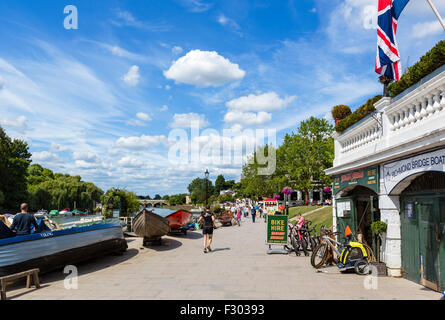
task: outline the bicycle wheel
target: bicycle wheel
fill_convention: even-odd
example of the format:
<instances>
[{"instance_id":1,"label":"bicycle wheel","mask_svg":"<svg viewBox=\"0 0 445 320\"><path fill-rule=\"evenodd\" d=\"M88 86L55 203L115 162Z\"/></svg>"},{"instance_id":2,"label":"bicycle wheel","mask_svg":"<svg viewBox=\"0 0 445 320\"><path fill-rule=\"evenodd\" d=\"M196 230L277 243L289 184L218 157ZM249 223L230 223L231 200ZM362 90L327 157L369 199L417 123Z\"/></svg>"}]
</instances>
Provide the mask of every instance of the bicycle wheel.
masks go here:
<instances>
[{"instance_id":1,"label":"bicycle wheel","mask_svg":"<svg viewBox=\"0 0 445 320\"><path fill-rule=\"evenodd\" d=\"M354 268L355 272L360 275L364 275L369 274L370 268L368 263L369 262L363 259L360 259L355 263Z\"/></svg>"},{"instance_id":2,"label":"bicycle wheel","mask_svg":"<svg viewBox=\"0 0 445 320\"><path fill-rule=\"evenodd\" d=\"M325 263L327 258L328 252L328 247L327 243L323 242L324 243L319 244L312 253L311 258L311 264L314 268L318 269L322 267Z\"/></svg>"}]
</instances>

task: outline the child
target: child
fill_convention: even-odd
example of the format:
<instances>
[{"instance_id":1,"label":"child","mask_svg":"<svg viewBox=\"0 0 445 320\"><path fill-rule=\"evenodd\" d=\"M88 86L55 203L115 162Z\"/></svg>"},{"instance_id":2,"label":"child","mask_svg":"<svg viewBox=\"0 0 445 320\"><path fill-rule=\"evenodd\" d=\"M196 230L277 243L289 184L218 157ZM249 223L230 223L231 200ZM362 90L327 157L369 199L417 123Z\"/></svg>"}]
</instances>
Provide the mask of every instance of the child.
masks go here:
<instances>
[{"instance_id":1,"label":"child","mask_svg":"<svg viewBox=\"0 0 445 320\"><path fill-rule=\"evenodd\" d=\"M298 219L297 220L296 226L297 224L298 229L301 229L305 222L305 220L303 216L302 216L300 212Z\"/></svg>"}]
</instances>

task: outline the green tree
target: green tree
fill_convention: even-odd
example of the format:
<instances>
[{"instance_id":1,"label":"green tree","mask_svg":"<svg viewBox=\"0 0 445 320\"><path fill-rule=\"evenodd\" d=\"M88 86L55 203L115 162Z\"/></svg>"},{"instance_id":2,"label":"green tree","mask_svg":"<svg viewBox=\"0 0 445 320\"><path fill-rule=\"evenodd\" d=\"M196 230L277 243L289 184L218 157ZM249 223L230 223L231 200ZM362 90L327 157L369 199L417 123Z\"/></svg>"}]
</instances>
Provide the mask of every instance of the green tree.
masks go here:
<instances>
[{"instance_id":1,"label":"green tree","mask_svg":"<svg viewBox=\"0 0 445 320\"><path fill-rule=\"evenodd\" d=\"M102 198L102 202L105 206L104 215L107 218L111 218L113 215L113 210L121 209L121 216L129 216L134 213L138 211L140 207L140 203L138 198L136 194L123 189L119 189L111 188L104 194Z\"/></svg>"},{"instance_id":2,"label":"green tree","mask_svg":"<svg viewBox=\"0 0 445 320\"><path fill-rule=\"evenodd\" d=\"M182 205L186 203L186 194L176 194L178 195L173 195L169 197L169 201L171 206L180 205Z\"/></svg>"},{"instance_id":3,"label":"green tree","mask_svg":"<svg viewBox=\"0 0 445 320\"><path fill-rule=\"evenodd\" d=\"M288 173L291 180L296 181L293 187L304 192L307 200L308 197L308 190L328 185L330 185L331 181L330 177L325 174L324 170L332 166L334 155L334 144L332 136L333 126L325 119L311 117L310 119L301 122L296 133L286 134L284 140L277 153L277 167L279 167L280 174Z\"/></svg>"},{"instance_id":4,"label":"green tree","mask_svg":"<svg viewBox=\"0 0 445 320\"><path fill-rule=\"evenodd\" d=\"M216 179L215 181L214 194L217 196L219 196L221 191L225 190L226 184L226 183L225 179L223 175L219 175Z\"/></svg>"},{"instance_id":5,"label":"green tree","mask_svg":"<svg viewBox=\"0 0 445 320\"><path fill-rule=\"evenodd\" d=\"M207 179L203 178L196 178L189 184L188 189L189 193L190 191L191 196L191 200L194 204L201 203L205 203L215 191L211 181ZM207 192L206 191L206 183L207 185Z\"/></svg>"},{"instance_id":6,"label":"green tree","mask_svg":"<svg viewBox=\"0 0 445 320\"><path fill-rule=\"evenodd\" d=\"M21 140L16 139L12 140L0 126L0 190L4 196L4 207L9 208L18 208L21 202L27 201L27 186L26 182L27 170L31 162L31 154L27 143Z\"/></svg>"},{"instance_id":7,"label":"green tree","mask_svg":"<svg viewBox=\"0 0 445 320\"><path fill-rule=\"evenodd\" d=\"M158 194L156 194L153 199L154 200L161 200L162 199L160 195Z\"/></svg>"}]
</instances>

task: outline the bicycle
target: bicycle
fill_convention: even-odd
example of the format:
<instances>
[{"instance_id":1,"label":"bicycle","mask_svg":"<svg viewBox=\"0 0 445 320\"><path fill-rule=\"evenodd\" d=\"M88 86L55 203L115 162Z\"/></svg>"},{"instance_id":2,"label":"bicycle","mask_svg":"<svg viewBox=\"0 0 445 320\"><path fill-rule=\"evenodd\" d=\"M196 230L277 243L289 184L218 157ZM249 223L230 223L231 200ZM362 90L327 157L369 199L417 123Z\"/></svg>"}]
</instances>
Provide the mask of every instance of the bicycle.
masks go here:
<instances>
[{"instance_id":1,"label":"bicycle","mask_svg":"<svg viewBox=\"0 0 445 320\"><path fill-rule=\"evenodd\" d=\"M288 224L289 232L288 236L290 239L290 243L292 247L293 248L288 251L292 252L293 250L297 256L301 256L300 251L304 252L305 256L308 256L309 254L307 251L307 244L306 240L304 236L302 236L300 229L299 229L291 224Z\"/></svg>"},{"instance_id":2,"label":"bicycle","mask_svg":"<svg viewBox=\"0 0 445 320\"><path fill-rule=\"evenodd\" d=\"M318 269L325 265L328 259L329 252L333 252L335 254L332 258L341 272L353 269L359 275L369 274L369 263L376 259L375 258L371 248L368 245L351 241L354 237L352 234L347 236L345 245L331 238L331 236L341 234L338 232L334 232L322 226L321 233L321 242L312 253L311 258L311 264L314 268Z\"/></svg>"},{"instance_id":3,"label":"bicycle","mask_svg":"<svg viewBox=\"0 0 445 320\"><path fill-rule=\"evenodd\" d=\"M303 226L303 227L299 229L300 232L305 239L306 244L306 248L308 251L312 251L316 248L319 243L319 238L317 234L313 235L314 231L315 233L316 226L312 227L311 226L312 222L311 221L307 221Z\"/></svg>"}]
</instances>

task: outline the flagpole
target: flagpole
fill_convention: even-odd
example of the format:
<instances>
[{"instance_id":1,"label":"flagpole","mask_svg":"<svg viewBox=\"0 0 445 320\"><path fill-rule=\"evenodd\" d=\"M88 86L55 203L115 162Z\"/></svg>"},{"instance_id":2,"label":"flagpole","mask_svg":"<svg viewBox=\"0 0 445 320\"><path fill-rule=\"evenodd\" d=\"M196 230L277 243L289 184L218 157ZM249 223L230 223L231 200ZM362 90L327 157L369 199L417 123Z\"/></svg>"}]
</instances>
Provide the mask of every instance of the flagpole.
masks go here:
<instances>
[{"instance_id":1,"label":"flagpole","mask_svg":"<svg viewBox=\"0 0 445 320\"><path fill-rule=\"evenodd\" d=\"M445 32L445 23L441 17L435 6L432 2L431 0L426 0L429 4L431 7L433 11L437 17Z\"/></svg>"}]
</instances>

